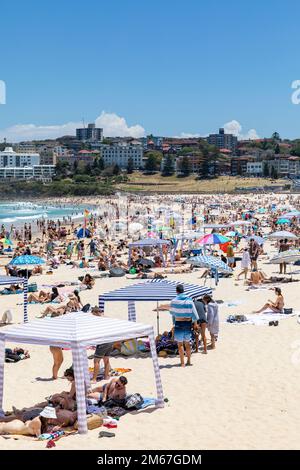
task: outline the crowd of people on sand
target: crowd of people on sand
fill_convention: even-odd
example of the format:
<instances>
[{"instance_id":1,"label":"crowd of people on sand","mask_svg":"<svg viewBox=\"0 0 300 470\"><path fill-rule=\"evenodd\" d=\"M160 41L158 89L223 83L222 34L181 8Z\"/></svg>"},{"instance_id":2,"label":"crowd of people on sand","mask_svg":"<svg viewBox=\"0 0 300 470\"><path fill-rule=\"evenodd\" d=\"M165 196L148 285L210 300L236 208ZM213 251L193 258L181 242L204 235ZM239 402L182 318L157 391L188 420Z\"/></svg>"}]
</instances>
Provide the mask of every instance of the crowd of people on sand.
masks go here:
<instances>
[{"instance_id":1,"label":"crowd of people on sand","mask_svg":"<svg viewBox=\"0 0 300 470\"><path fill-rule=\"evenodd\" d=\"M287 262L279 262L279 276L267 276L260 267L260 259L266 259L265 243L267 235L278 230L284 234L272 245L278 254L294 249L299 251L300 227L297 213L299 206L298 197L291 195L233 196L227 201L220 202L219 196L146 196L142 202L133 196L127 198L123 201L117 198L93 200L94 205L103 208L89 214L84 221L76 225L72 217L57 221L41 219L36 221L37 235L33 237L31 223L25 223L23 227L1 227L1 239L12 240L9 251L3 240L0 246L0 254L10 258L4 267L7 276L37 278L43 274L50 274L64 266L84 274L75 281L66 280L38 289L29 289L28 302L40 305L41 311L38 318L62 316L71 312L89 311L95 316L104 316L98 305L94 307L81 301L82 291L94 289L96 280L106 276L123 276L129 279L163 279L170 275L192 273L197 269L190 259L199 253L212 256L226 264L229 269L223 272L224 277L229 275L236 284L243 278L246 289L255 289L264 284L274 289L276 299L267 301L256 309L257 314L267 311L282 313L286 302L281 288L277 284L299 281L287 276ZM159 310L170 311L170 329L156 336L156 349L160 357L179 356L179 364L182 368L192 366L192 354L200 351L204 354L215 349L219 334L219 305L211 293L195 299L185 293L184 283L180 281L176 287L176 295L168 304L159 306ZM63 375L70 383L70 390L53 395L43 402L22 410L13 409L10 413L0 418L0 434L52 435L67 427L76 427L76 388L73 368L69 367ZM97 410L109 417L120 416L126 412L127 379L123 374L113 378L110 358L122 353L125 349L124 342L94 345L91 387L86 394L87 409ZM226 237L227 242L216 245L198 246L195 238L188 237L181 245L176 245L176 234L192 233L204 227L208 231ZM14 265L10 261L21 255L34 255L45 259L45 263L37 264L29 269ZM53 357L52 379L56 381L64 360L63 349L51 346L50 350ZM130 242L152 237L161 239L161 245L128 247ZM21 283L12 285L0 291L3 295L23 292ZM140 345L136 342L134 351L150 352L149 344L144 340ZM287 220L282 217L289 208L296 214ZM213 269L207 266L202 276L213 276ZM160 226L167 225L164 231L155 224L155 218L159 220ZM130 232L132 224L143 226ZM192 219L187 227L185 219Z\"/></svg>"}]
</instances>

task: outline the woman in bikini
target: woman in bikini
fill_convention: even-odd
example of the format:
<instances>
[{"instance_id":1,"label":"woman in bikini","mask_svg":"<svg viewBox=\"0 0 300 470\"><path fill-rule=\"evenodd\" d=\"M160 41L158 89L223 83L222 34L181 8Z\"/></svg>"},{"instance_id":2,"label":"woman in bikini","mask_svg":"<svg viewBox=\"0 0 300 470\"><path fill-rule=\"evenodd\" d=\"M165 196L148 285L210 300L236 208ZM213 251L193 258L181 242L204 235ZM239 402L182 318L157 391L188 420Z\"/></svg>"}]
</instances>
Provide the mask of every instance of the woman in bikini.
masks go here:
<instances>
[{"instance_id":1,"label":"woman in bikini","mask_svg":"<svg viewBox=\"0 0 300 470\"><path fill-rule=\"evenodd\" d=\"M283 296L280 288L276 287L275 289L275 293L277 296L276 301L274 302L270 300L259 310L254 312L255 313L260 313L268 309L272 310L272 312L277 313L281 313L283 312L284 302L284 298Z\"/></svg>"}]
</instances>

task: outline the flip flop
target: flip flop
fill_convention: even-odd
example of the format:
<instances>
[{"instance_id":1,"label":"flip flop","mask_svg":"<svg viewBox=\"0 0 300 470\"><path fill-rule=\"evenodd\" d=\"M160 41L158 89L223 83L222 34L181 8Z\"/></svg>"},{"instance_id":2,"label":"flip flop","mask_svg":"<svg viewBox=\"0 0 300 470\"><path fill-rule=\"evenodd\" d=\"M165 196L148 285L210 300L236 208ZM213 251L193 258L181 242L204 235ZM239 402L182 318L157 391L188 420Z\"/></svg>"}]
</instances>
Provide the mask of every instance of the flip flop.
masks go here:
<instances>
[{"instance_id":1,"label":"flip flop","mask_svg":"<svg viewBox=\"0 0 300 470\"><path fill-rule=\"evenodd\" d=\"M115 437L115 433L111 432L104 431L100 431L98 436L99 438L106 437Z\"/></svg>"},{"instance_id":2,"label":"flip flop","mask_svg":"<svg viewBox=\"0 0 300 470\"><path fill-rule=\"evenodd\" d=\"M279 324L279 322L277 321L275 321L273 322L274 326L278 326Z\"/></svg>"},{"instance_id":3,"label":"flip flop","mask_svg":"<svg viewBox=\"0 0 300 470\"><path fill-rule=\"evenodd\" d=\"M274 321L270 321L269 324L269 326L274 326Z\"/></svg>"}]
</instances>

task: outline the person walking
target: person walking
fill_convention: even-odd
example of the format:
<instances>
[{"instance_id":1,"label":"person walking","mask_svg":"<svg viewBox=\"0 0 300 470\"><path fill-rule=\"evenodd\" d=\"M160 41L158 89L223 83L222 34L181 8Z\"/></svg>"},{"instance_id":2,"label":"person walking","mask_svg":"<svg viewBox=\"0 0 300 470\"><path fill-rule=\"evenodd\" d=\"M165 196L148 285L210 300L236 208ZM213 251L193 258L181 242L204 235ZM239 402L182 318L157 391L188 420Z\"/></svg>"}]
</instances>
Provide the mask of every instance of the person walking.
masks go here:
<instances>
[{"instance_id":1,"label":"person walking","mask_svg":"<svg viewBox=\"0 0 300 470\"><path fill-rule=\"evenodd\" d=\"M180 358L181 367L191 366L191 350L192 328L197 329L197 321L199 317L193 301L189 296L184 293L184 287L181 283L176 286L176 292L177 296L171 301L170 309L170 313L172 316L174 328L174 340L178 343L178 347ZM185 352L187 357L187 361L185 365Z\"/></svg>"},{"instance_id":2,"label":"person walking","mask_svg":"<svg viewBox=\"0 0 300 470\"><path fill-rule=\"evenodd\" d=\"M206 306L207 316L207 328L210 334L211 340L210 349L215 349L215 343L218 337L219 331L219 323L218 304L214 301L210 295L206 294L203 298L203 301Z\"/></svg>"},{"instance_id":3,"label":"person walking","mask_svg":"<svg viewBox=\"0 0 300 470\"><path fill-rule=\"evenodd\" d=\"M244 248L242 257L241 264L242 271L238 274L237 279L238 281L240 277L240 276L244 274L245 281L247 280L247 276L249 269L251 265L251 261L249 253L248 248Z\"/></svg>"}]
</instances>

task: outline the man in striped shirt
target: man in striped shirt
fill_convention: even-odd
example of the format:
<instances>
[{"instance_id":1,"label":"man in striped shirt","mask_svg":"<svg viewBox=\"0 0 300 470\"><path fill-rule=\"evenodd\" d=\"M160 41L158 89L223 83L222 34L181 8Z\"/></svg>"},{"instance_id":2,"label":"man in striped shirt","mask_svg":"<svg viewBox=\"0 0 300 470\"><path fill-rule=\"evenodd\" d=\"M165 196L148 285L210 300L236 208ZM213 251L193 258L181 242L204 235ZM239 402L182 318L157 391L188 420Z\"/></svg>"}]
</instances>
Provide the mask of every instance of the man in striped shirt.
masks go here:
<instances>
[{"instance_id":1,"label":"man in striped shirt","mask_svg":"<svg viewBox=\"0 0 300 470\"><path fill-rule=\"evenodd\" d=\"M191 346L190 342L192 337L192 326L196 328L199 317L193 301L190 297L184 294L184 287L181 283L176 286L177 296L171 301L170 312L173 318L174 330L174 339L178 344L178 348L180 357L181 367L185 367L184 357L186 352L187 360L186 365L191 367Z\"/></svg>"}]
</instances>

